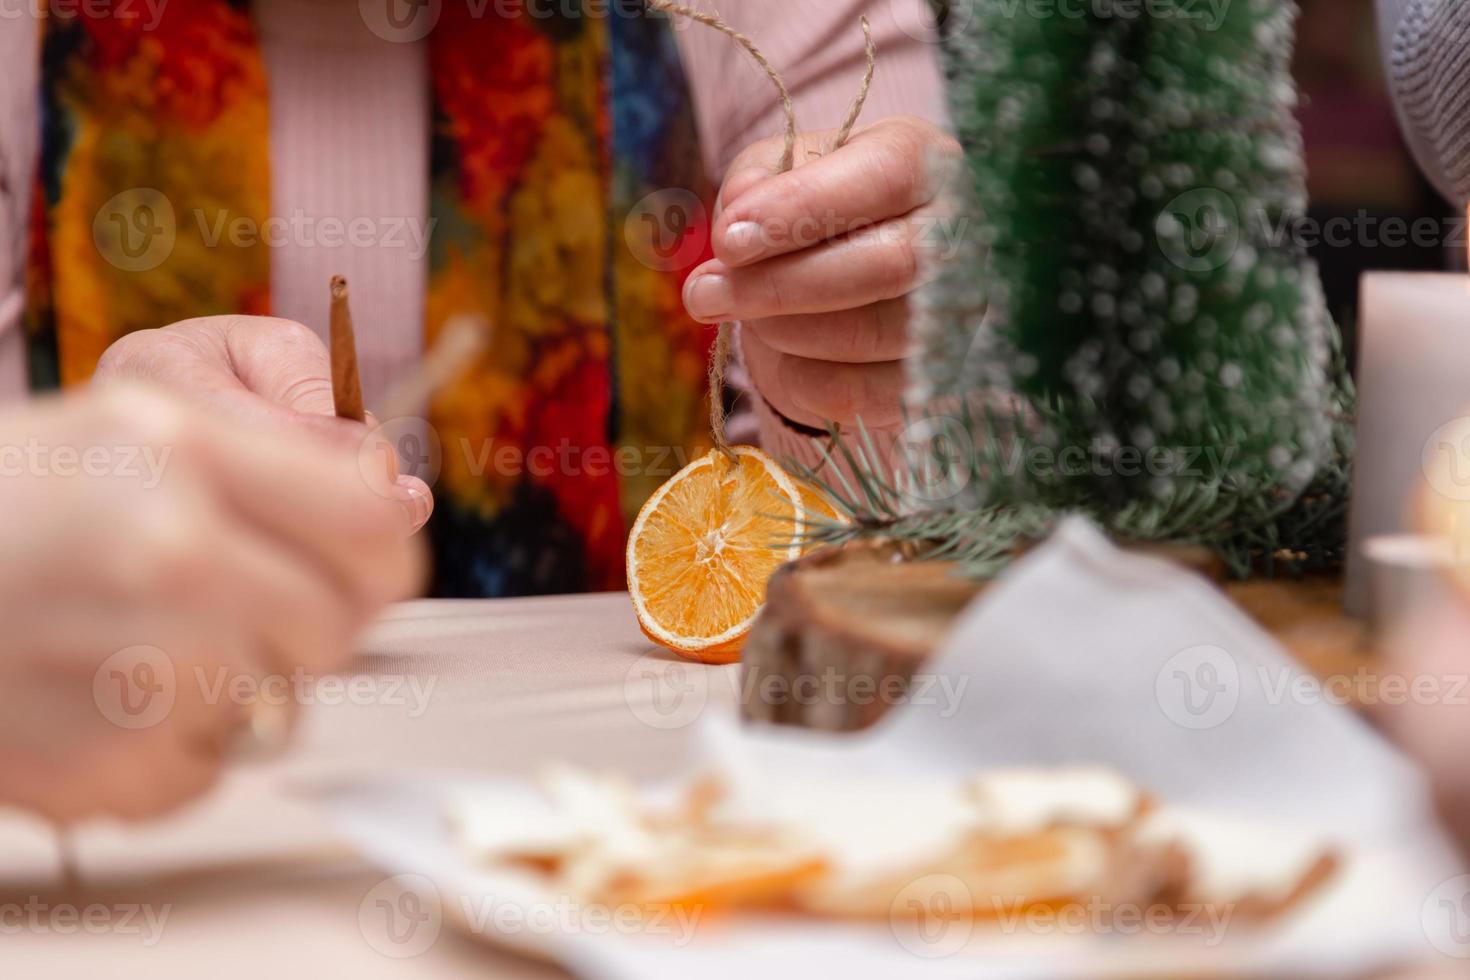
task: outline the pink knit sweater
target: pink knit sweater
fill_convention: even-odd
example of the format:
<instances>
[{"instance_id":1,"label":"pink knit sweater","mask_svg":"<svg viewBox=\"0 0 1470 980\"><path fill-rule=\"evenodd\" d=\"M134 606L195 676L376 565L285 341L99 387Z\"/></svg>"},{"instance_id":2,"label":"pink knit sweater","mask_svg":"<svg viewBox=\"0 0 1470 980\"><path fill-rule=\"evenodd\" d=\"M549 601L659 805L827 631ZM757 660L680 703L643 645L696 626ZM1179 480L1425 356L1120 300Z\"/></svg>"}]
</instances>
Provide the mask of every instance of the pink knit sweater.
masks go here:
<instances>
[{"instance_id":1,"label":"pink knit sweater","mask_svg":"<svg viewBox=\"0 0 1470 980\"><path fill-rule=\"evenodd\" d=\"M426 51L423 45L388 42L366 28L352 0L256 0L256 11L271 87L272 198L274 215L310 228L315 221L366 216L405 231L378 245L320 245L297 233L271 252L274 313L326 331L328 298L322 284L339 271L352 281L365 395L370 408L421 355L427 264L422 232L427 226L429 122ZM836 127L857 89L864 61L859 15L868 14L880 52L880 65L863 120L907 112L940 123L944 113L934 48L924 40L925 0L725 0L720 12L734 26L752 35L783 73L795 96L798 124L811 129ZM38 145L36 22L29 13L0 20L0 165L0 399L19 397L24 390L19 320L24 301L25 223ZM779 108L769 82L728 40L704 29L688 26L676 34L689 77L707 165L718 176L741 149L780 130ZM753 399L763 441L775 452L801 451L804 443Z\"/></svg>"}]
</instances>

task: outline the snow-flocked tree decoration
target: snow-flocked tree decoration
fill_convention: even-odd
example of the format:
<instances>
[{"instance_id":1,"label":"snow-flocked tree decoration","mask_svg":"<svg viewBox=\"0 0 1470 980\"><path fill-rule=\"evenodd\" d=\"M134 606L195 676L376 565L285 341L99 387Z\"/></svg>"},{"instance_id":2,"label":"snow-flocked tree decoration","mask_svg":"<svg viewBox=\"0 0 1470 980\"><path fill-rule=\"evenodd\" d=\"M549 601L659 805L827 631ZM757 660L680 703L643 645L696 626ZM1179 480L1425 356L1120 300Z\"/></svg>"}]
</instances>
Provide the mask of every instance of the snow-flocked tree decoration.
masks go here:
<instances>
[{"instance_id":1,"label":"snow-flocked tree decoration","mask_svg":"<svg viewBox=\"0 0 1470 980\"><path fill-rule=\"evenodd\" d=\"M1350 426L1350 386L1334 357L1339 345L1314 266L1288 233L1306 207L1305 178L1290 61L1296 6L1289 0L1238 0L1219 8L1189 0L1091 0L1084 4L1035 5L1019 0L958 0L949 21L963 26L943 43L952 117L969 165L951 201L966 247L923 291L910 403L922 470L968 462L909 493L864 479L858 531L826 530L830 538L867 532L928 539L943 551L985 565L1062 512L1086 512L1120 537L1205 542L1220 551L1237 571L1330 565L1340 557Z\"/></svg>"}]
</instances>

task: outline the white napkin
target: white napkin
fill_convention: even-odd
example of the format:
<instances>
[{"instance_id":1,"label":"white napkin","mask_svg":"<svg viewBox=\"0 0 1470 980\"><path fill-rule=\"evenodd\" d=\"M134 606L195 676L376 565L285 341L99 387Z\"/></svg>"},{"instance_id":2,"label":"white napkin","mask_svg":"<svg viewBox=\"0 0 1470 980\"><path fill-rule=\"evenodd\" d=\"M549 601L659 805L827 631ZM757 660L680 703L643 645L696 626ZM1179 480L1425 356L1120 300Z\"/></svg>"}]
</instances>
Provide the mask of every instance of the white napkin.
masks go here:
<instances>
[{"instance_id":1,"label":"white napkin","mask_svg":"<svg viewBox=\"0 0 1470 980\"><path fill-rule=\"evenodd\" d=\"M1349 838L1402 832L1424 826L1426 794L1420 774L1357 715L1329 701L1318 684L1277 643L1206 580L1162 560L1121 552L1087 521L1075 517L965 612L941 655L925 672L970 678L957 712L947 718L923 704L895 713L875 739L916 766L954 766L1104 764L1120 770L1167 801L1244 812L1263 818L1312 823Z\"/></svg>"}]
</instances>

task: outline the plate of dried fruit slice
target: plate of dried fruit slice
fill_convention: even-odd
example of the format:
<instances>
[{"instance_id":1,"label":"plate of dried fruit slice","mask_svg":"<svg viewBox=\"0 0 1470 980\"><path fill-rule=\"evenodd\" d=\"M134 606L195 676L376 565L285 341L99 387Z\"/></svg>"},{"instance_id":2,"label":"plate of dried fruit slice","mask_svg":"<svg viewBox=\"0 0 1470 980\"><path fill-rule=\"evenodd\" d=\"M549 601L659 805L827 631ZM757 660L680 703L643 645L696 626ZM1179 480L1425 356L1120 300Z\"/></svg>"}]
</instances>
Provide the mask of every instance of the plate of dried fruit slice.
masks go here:
<instances>
[{"instance_id":1,"label":"plate of dried fruit slice","mask_svg":"<svg viewBox=\"0 0 1470 980\"><path fill-rule=\"evenodd\" d=\"M584 976L805 976L819 970L857 977L1076 977L1267 974L1287 967L1299 976L1332 975L1311 965L1375 959L1383 910L1406 884L1389 856L1347 852L1300 830L1170 807L1106 769L977 772L958 779L820 779L739 785L740 776L710 771L672 786L638 787L615 776L554 767L538 781L430 781L336 789L326 802L347 836L448 927L522 954L555 961ZM1327 941L1337 955L1320 958Z\"/></svg>"}]
</instances>

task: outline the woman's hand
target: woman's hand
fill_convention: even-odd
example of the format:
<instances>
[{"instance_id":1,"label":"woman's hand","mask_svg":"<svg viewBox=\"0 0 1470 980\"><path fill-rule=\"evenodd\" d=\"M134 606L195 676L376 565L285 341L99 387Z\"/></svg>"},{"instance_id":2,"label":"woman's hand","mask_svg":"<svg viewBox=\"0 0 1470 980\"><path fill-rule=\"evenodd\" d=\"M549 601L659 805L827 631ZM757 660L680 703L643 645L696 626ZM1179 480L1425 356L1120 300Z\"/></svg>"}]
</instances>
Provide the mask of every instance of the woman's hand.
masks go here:
<instances>
[{"instance_id":1,"label":"woman's hand","mask_svg":"<svg viewBox=\"0 0 1470 980\"><path fill-rule=\"evenodd\" d=\"M875 429L899 424L909 317L908 295L922 280L935 254L958 243L945 240L952 229L939 220L936 201L961 157L957 142L934 125L912 117L893 117L860 130L839 150L802 163L831 144L836 132L806 133L798 144L794 171L772 175L784 145L781 137L764 141L744 150L728 171L712 233L716 258L695 270L685 287L685 305L692 316L704 322L741 321L745 363L758 390L785 417L810 426L861 421Z\"/></svg>"},{"instance_id":2,"label":"woman's hand","mask_svg":"<svg viewBox=\"0 0 1470 980\"><path fill-rule=\"evenodd\" d=\"M382 605L415 592L424 566L404 507L369 484L354 452L332 451L299 436L268 434L209 416L151 390L121 385L0 415L0 659L0 799L64 822L102 813L134 819L162 812L205 790L245 719L239 691L280 690L283 679L321 676L346 662L354 635Z\"/></svg>"},{"instance_id":3,"label":"woman's hand","mask_svg":"<svg viewBox=\"0 0 1470 980\"><path fill-rule=\"evenodd\" d=\"M360 424L334 417L330 356L319 336L302 324L274 317L218 316L185 320L160 329L139 331L123 336L106 351L95 372L98 381L122 379L137 380L168 389L248 426L289 433L302 432L356 450L370 437ZM396 496L415 509L415 530L427 521L432 511L432 495L427 485L417 477L395 473ZM368 451L397 463L390 446L371 446Z\"/></svg>"}]
</instances>

